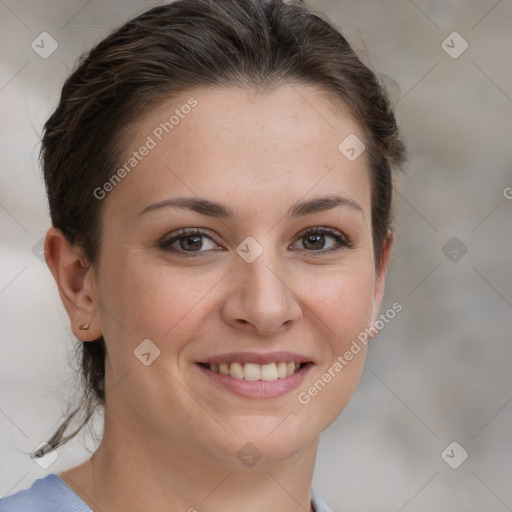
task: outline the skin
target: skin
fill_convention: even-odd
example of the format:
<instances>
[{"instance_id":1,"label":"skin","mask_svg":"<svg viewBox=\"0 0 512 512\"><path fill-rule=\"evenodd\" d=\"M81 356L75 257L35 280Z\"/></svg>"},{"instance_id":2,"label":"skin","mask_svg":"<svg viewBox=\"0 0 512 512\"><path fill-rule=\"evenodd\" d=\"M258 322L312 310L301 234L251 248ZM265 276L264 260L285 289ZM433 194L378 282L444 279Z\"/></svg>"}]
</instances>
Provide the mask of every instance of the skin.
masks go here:
<instances>
[{"instance_id":1,"label":"skin","mask_svg":"<svg viewBox=\"0 0 512 512\"><path fill-rule=\"evenodd\" d=\"M236 87L202 89L170 99L126 131L126 157L141 146L157 125L193 96L199 103L102 201L102 245L95 265L88 265L55 228L48 230L45 257L58 285L74 334L85 342L104 336L107 345L105 430L101 444L91 459L59 476L95 510L108 511L214 510L277 511L310 511L310 491L319 434L338 416L354 392L364 366L364 349L306 406L298 402L297 393L308 389L349 348L354 338L378 318L392 240L391 233L385 241L381 261L376 271L372 241L370 183L365 152L352 163L337 150L341 141L353 132L363 140L363 131L345 110L312 87L298 84L259 93ZM246 399L215 385L198 370L196 363L209 356L236 351L271 352L282 350L305 354L314 364L300 387L277 398ZM175 207L160 208L140 214L148 205L183 195L224 203L236 212L234 219L222 219ZM181 228L197 228L207 233L198 256L187 258L157 245ZM285 214L293 203L334 194L343 195L361 207L341 206L289 220ZM304 231L323 226L344 234L352 244L319 256L315 251L337 248L339 243L327 234L312 250ZM143 339L150 339L160 349L160 356L146 367L132 354ZM263 247L263 253L251 264L243 260L234 250L249 235ZM248 441L254 444L263 456L253 468L246 468L236 454ZM89 330L79 330L79 325L90 322ZM185 252L179 241L171 247Z\"/></svg>"}]
</instances>

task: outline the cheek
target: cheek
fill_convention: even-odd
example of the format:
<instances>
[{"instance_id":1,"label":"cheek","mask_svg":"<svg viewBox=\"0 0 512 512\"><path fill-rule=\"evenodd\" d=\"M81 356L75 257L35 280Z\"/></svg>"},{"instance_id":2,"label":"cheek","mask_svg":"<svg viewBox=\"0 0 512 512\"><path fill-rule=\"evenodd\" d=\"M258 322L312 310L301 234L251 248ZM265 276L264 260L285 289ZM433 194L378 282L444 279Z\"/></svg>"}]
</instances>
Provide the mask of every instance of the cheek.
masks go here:
<instances>
[{"instance_id":1,"label":"cheek","mask_svg":"<svg viewBox=\"0 0 512 512\"><path fill-rule=\"evenodd\" d=\"M167 346L170 337L177 341L195 336L198 326L206 322L222 304L223 281L230 278L229 267L209 265L184 268L172 267L164 262L150 263L142 257L142 253L126 251L126 255L116 258L114 263L103 270L98 289L98 298L104 310L102 319L105 337L111 340L126 338L130 332L131 343L135 346L146 338L160 340L163 346ZM360 254L354 254L344 265L329 267L320 265L300 267L290 271L285 280L291 282L291 299L299 302L305 322L311 329L329 342L333 352L338 352L368 325L371 317L374 286L374 274L371 261Z\"/></svg>"},{"instance_id":2,"label":"cheek","mask_svg":"<svg viewBox=\"0 0 512 512\"><path fill-rule=\"evenodd\" d=\"M319 318L314 328L317 332L321 331L321 339L317 344L326 348L313 379L298 391L297 399L300 411L307 416L313 425L320 421L322 429L334 421L350 400L358 384L364 365L366 353L366 345L358 340L358 336L368 327L371 318L374 283L374 275L371 268L353 267L336 272L327 279L316 279L307 289L308 302L304 305L311 310L310 318Z\"/></svg>"},{"instance_id":3,"label":"cheek","mask_svg":"<svg viewBox=\"0 0 512 512\"><path fill-rule=\"evenodd\" d=\"M371 319L374 288L374 273L370 267L353 266L339 269L335 272L322 276L311 277L306 280L301 296L304 297L305 304L323 324L323 331L330 342L333 351L344 350L345 345L350 343L357 335L369 325Z\"/></svg>"},{"instance_id":4,"label":"cheek","mask_svg":"<svg viewBox=\"0 0 512 512\"><path fill-rule=\"evenodd\" d=\"M122 344L124 351L127 343L134 347L147 338L155 341L162 350L179 350L179 340L194 335L198 325L208 313L208 293L213 290L224 272L198 267L185 269L171 266L164 262L154 263L137 256L138 251L133 251L131 255L116 259L116 263L105 270L100 281L99 292L99 301L103 305L102 324L105 336L112 343ZM169 338L175 340L171 347L168 342Z\"/></svg>"}]
</instances>

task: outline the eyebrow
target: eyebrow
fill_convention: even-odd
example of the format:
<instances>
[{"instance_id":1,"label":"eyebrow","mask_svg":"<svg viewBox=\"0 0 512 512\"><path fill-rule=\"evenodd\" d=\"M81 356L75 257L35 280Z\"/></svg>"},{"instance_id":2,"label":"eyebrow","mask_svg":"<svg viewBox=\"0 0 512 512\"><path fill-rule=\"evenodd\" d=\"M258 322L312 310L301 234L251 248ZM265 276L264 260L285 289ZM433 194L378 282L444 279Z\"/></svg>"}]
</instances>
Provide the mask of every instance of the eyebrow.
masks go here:
<instances>
[{"instance_id":1,"label":"eyebrow","mask_svg":"<svg viewBox=\"0 0 512 512\"><path fill-rule=\"evenodd\" d=\"M206 199L194 197L178 197L165 200L149 205L142 210L139 214L140 215L163 208L172 207L176 207L186 209L197 212L204 215L230 220L237 217L237 212L227 205L223 203L214 202ZM346 196L334 195L324 196L304 201L298 201L291 206L284 217L292 218L305 216L320 212L327 211L337 207L347 207L358 212L364 217L364 212L361 206L354 200Z\"/></svg>"}]
</instances>

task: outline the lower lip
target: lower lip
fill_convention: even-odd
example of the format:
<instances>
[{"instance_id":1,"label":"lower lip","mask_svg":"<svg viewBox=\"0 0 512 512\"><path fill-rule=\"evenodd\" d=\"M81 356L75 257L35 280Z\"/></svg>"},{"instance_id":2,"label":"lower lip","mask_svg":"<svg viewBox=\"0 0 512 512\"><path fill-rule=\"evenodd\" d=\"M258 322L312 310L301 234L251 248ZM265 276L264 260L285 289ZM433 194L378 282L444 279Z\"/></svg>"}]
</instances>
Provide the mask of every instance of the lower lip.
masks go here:
<instances>
[{"instance_id":1,"label":"lower lip","mask_svg":"<svg viewBox=\"0 0 512 512\"><path fill-rule=\"evenodd\" d=\"M276 397L283 395L300 386L305 377L312 367L314 363L307 363L293 374L283 379L278 379L274 381L250 381L243 379L239 379L226 375L212 371L205 367L198 364L196 365L203 373L206 376L218 385L233 392L238 395L247 398L260 399Z\"/></svg>"}]
</instances>

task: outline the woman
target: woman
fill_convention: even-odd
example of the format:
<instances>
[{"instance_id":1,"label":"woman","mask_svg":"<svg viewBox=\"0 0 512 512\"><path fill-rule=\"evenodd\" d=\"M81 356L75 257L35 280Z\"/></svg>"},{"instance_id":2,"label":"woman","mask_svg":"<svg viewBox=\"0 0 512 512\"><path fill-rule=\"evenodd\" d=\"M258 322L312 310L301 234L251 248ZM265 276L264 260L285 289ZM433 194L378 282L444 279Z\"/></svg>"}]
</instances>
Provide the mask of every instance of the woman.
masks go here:
<instances>
[{"instance_id":1,"label":"woman","mask_svg":"<svg viewBox=\"0 0 512 512\"><path fill-rule=\"evenodd\" d=\"M392 243L391 218L392 170L405 160L405 152L388 99L373 73L360 61L340 32L299 3L276 0L180 0L150 10L127 23L93 48L64 85L59 106L45 125L41 156L53 224L46 236L45 258L54 277L74 334L83 342L84 403L33 457L43 457L73 436L63 434L80 409L85 415L81 428L99 405L106 410L102 441L92 457L79 466L36 481L31 488L0 500L0 510L147 511L174 510L325 511L329 508L311 485L319 434L340 414L354 391L363 368L367 341L375 333Z\"/></svg>"}]
</instances>

